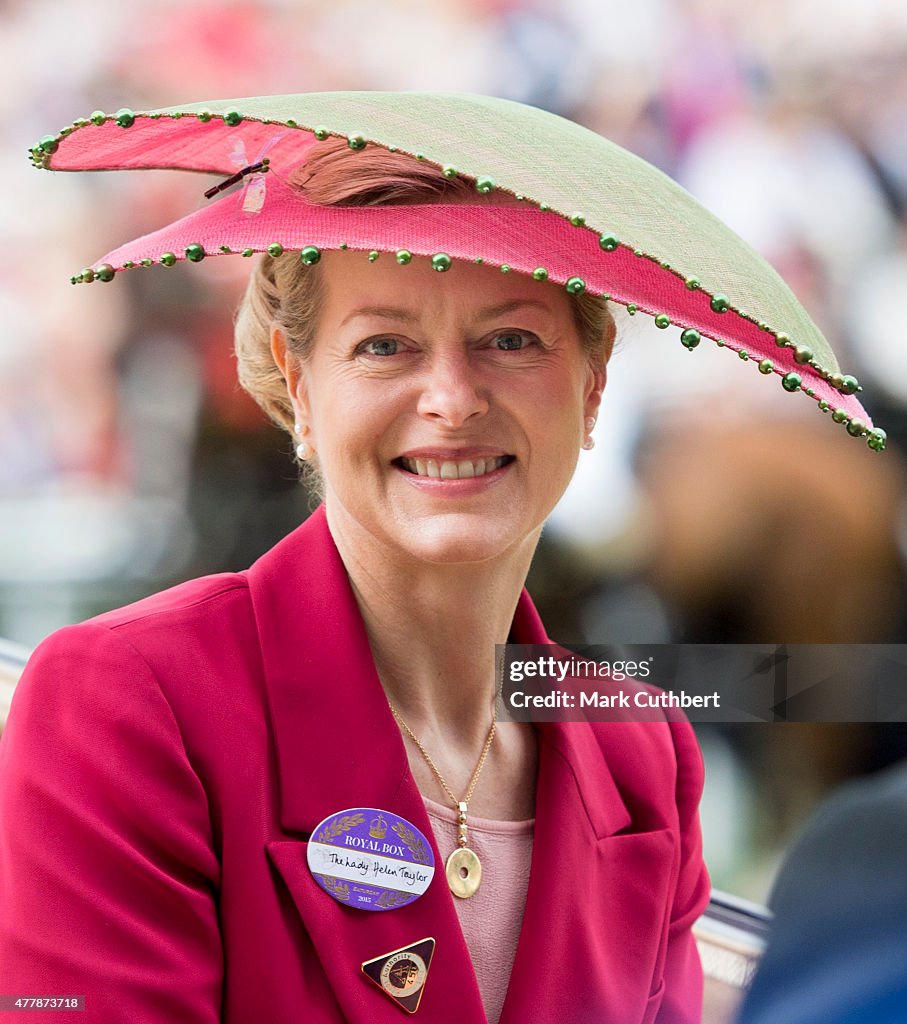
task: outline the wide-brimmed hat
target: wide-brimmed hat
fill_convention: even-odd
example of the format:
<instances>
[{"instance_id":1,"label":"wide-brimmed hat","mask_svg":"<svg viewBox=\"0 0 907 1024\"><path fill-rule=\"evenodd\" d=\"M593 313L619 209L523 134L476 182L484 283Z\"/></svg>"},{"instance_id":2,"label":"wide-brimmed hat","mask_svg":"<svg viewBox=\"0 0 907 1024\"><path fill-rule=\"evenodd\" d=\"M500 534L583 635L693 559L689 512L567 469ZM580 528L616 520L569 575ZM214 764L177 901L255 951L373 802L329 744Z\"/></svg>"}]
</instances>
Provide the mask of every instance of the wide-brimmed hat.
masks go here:
<instances>
[{"instance_id":1,"label":"wide-brimmed hat","mask_svg":"<svg viewBox=\"0 0 907 1024\"><path fill-rule=\"evenodd\" d=\"M350 92L275 96L204 102L144 112L96 113L40 140L30 151L34 165L54 170L175 169L205 172L225 179L207 191L207 204L179 220L116 249L71 278L74 283L109 280L137 268L232 255L299 253L303 263L316 263L324 250L362 251L373 261L385 253L404 267L415 255L430 258L438 272L447 272L463 259L561 285L573 294L590 293L652 317L659 328L679 330L679 341L691 351L706 337L728 348L787 391L802 393L850 433L879 451L885 447L885 431L874 427L858 399L859 382L841 371L831 347L782 279L762 257L664 173L609 140L564 118L515 102L471 94ZM369 143L434 164L447 176L473 181L482 203L358 206L323 206L307 201L288 179L323 140L339 137L353 150L364 150Z\"/></svg>"}]
</instances>

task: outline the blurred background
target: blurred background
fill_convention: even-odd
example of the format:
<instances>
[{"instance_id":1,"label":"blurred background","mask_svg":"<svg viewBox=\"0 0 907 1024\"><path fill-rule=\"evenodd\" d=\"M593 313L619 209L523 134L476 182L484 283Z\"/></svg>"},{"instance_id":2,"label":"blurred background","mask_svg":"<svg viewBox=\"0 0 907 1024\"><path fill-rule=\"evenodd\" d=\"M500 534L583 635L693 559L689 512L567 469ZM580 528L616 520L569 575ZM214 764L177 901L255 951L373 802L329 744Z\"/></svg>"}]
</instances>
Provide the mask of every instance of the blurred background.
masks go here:
<instances>
[{"instance_id":1,"label":"blurred background","mask_svg":"<svg viewBox=\"0 0 907 1024\"><path fill-rule=\"evenodd\" d=\"M815 405L708 342L692 353L643 317L623 317L593 452L582 454L580 472L545 533L529 585L552 635L564 642L907 643L907 472L907 6L900 0L769 0L742 6L735 0L575 0L557 5L521 0L175 2L148 4L10 0L0 3L0 225L0 636L30 647L55 628L201 573L243 568L307 515L312 503L298 483L288 439L272 428L235 383L231 322L249 264L230 259L129 273L113 284L71 287L68 278L118 244L198 207L205 183L191 174L37 174L25 153L37 138L95 110L144 109L212 98L342 89L439 89L491 93L534 104L573 118L638 153L672 175L767 257L783 274L831 341L843 369L861 379L867 411L889 434L888 452L878 456L818 412ZM814 803L837 783L907 756L907 725L764 725L699 728L709 774L702 818L715 885L763 900L781 852Z\"/></svg>"}]
</instances>

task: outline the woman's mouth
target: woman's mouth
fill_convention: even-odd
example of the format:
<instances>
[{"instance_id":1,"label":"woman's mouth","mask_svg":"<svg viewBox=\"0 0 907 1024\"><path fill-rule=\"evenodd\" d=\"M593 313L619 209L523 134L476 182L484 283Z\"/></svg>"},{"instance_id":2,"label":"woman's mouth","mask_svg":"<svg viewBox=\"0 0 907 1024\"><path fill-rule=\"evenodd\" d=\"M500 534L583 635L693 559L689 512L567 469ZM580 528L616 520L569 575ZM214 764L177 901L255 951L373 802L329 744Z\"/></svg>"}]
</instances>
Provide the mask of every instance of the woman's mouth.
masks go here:
<instances>
[{"instance_id":1,"label":"woman's mouth","mask_svg":"<svg viewBox=\"0 0 907 1024\"><path fill-rule=\"evenodd\" d=\"M401 457L393 461L407 472L420 477L455 480L460 479L470 479L487 475L515 460L513 455L472 459L446 460Z\"/></svg>"}]
</instances>

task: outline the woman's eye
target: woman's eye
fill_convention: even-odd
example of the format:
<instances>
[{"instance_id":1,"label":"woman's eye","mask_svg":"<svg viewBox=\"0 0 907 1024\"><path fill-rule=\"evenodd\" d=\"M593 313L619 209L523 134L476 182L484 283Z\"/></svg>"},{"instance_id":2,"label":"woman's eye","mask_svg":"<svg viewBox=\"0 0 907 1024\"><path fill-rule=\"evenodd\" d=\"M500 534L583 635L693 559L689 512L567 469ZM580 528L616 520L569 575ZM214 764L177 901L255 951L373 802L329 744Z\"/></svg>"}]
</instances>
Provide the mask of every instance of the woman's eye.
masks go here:
<instances>
[{"instance_id":1,"label":"woman's eye","mask_svg":"<svg viewBox=\"0 0 907 1024\"><path fill-rule=\"evenodd\" d=\"M519 350L524 348L531 344L532 340L532 336L523 332L515 331L508 331L497 334L494 338L494 344L497 349L504 351L510 351Z\"/></svg>"},{"instance_id":2,"label":"woman's eye","mask_svg":"<svg viewBox=\"0 0 907 1024\"><path fill-rule=\"evenodd\" d=\"M399 346L397 341L392 338L376 338L368 341L363 344L360 350L366 354L381 357L392 356L397 353Z\"/></svg>"}]
</instances>

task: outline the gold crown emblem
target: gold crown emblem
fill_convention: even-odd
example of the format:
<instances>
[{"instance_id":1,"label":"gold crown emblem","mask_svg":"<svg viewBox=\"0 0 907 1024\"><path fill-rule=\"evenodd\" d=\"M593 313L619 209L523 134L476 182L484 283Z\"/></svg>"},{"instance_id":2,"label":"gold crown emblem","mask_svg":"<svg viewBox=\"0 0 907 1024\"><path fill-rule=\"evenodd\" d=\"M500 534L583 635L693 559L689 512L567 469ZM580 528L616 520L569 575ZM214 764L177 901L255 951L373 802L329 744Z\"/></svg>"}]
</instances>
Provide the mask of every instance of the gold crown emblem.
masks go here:
<instances>
[{"instance_id":1,"label":"gold crown emblem","mask_svg":"<svg viewBox=\"0 0 907 1024\"><path fill-rule=\"evenodd\" d=\"M379 815L370 822L369 834L372 838L381 839L385 837L387 830L387 822Z\"/></svg>"}]
</instances>

